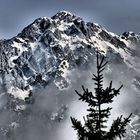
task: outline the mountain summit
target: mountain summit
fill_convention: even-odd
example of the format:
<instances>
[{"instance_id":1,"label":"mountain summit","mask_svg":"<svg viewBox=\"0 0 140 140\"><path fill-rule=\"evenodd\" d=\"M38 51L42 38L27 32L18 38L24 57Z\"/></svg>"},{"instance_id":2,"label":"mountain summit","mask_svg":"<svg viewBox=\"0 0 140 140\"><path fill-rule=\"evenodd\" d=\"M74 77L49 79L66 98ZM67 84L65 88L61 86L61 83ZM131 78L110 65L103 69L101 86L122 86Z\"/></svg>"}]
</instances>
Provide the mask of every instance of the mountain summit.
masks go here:
<instances>
[{"instance_id":1,"label":"mountain summit","mask_svg":"<svg viewBox=\"0 0 140 140\"><path fill-rule=\"evenodd\" d=\"M127 68L132 68L136 71L140 68L137 64L140 58L139 54L139 50L140 36L132 32L126 32L121 35L118 35L108 31L104 28L96 23L86 22L82 20L82 18L76 16L66 11L60 11L55 15L50 18L46 17L42 17L37 19L31 24L25 28L16 36L11 39L7 40L0 40L0 84L3 89L2 90L11 95L22 100L28 99L34 89L39 86L46 86L53 82L58 88L62 90L69 87L70 83L68 76L71 71L81 66L87 65L88 62L94 58L95 50L98 50L110 60L118 61L119 63L123 63L129 67Z\"/></svg>"}]
</instances>

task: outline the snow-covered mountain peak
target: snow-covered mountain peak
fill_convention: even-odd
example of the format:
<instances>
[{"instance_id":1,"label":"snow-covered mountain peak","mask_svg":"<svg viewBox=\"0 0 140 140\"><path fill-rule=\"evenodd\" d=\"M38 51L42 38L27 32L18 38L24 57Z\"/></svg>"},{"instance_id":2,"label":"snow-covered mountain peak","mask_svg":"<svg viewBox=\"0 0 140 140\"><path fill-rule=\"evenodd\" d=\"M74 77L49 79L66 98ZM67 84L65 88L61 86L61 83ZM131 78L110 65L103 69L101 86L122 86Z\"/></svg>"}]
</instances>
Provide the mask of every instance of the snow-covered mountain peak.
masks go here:
<instances>
[{"instance_id":1,"label":"snow-covered mountain peak","mask_svg":"<svg viewBox=\"0 0 140 140\"><path fill-rule=\"evenodd\" d=\"M132 41L133 43L138 44L139 44L140 39L140 35L138 35L131 31L127 32L124 32L121 36L123 39Z\"/></svg>"},{"instance_id":2,"label":"snow-covered mountain peak","mask_svg":"<svg viewBox=\"0 0 140 140\"><path fill-rule=\"evenodd\" d=\"M16 36L8 40L4 40L0 42L0 64L1 78L5 86L6 92L7 92L23 100L29 96L36 86L47 86L48 84L53 82L59 89L64 89L69 87L70 81L68 75L72 70L80 66L85 65L92 59L94 58L94 54L97 49L104 55L112 60L116 59L120 62L124 62L128 67L132 67L135 69L139 69L139 67L135 65L138 60L139 56L134 55L138 50L136 46L139 42L139 36L132 33L126 33L120 36L116 34L112 33L108 31L104 28L96 23L86 22L80 18L68 12L64 11L57 12L57 14L50 18L48 17L42 17L37 19L31 24L22 30L23 31ZM17 96L19 92L20 96ZM136 39L135 42L132 40Z\"/></svg>"},{"instance_id":3,"label":"snow-covered mountain peak","mask_svg":"<svg viewBox=\"0 0 140 140\"><path fill-rule=\"evenodd\" d=\"M64 10L57 12L53 17L66 16L75 16L73 14L67 11Z\"/></svg>"},{"instance_id":4,"label":"snow-covered mountain peak","mask_svg":"<svg viewBox=\"0 0 140 140\"><path fill-rule=\"evenodd\" d=\"M67 11L59 11L58 13L53 16L52 15L52 19L58 20L56 19L63 20L66 22L67 20L67 22L73 20L77 19L78 18L82 19L79 17L78 17L71 13Z\"/></svg>"}]
</instances>

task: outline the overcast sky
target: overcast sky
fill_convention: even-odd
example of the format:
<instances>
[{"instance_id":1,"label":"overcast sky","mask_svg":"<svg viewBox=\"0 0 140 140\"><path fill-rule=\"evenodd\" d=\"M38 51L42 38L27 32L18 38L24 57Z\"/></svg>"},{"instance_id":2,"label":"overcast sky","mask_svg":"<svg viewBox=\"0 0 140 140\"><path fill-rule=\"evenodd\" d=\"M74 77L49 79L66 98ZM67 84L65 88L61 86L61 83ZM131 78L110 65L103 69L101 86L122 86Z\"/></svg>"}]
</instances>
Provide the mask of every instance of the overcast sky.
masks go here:
<instances>
[{"instance_id":1,"label":"overcast sky","mask_svg":"<svg viewBox=\"0 0 140 140\"><path fill-rule=\"evenodd\" d=\"M140 34L140 0L0 0L0 38L10 38L16 35L26 26L31 23L37 18L43 16L52 16L59 11L63 10L70 11L70 12L82 17L83 19L87 21L96 22L100 24L109 30L118 34L120 34L124 32L125 31L133 31L139 34Z\"/></svg>"}]
</instances>

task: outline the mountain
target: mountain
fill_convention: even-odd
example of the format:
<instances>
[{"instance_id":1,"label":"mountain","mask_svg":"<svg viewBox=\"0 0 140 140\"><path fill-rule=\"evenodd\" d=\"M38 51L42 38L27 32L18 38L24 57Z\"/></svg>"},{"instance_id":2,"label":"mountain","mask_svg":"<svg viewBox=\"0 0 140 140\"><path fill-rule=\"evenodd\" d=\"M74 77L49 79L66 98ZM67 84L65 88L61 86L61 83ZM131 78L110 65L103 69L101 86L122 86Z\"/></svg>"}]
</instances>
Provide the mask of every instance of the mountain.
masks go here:
<instances>
[{"instance_id":1,"label":"mountain","mask_svg":"<svg viewBox=\"0 0 140 140\"><path fill-rule=\"evenodd\" d=\"M52 84L57 88L62 91L67 89L72 85L70 75L74 73L76 69L81 69L86 70L92 66L94 67L95 55L96 50L97 50L106 57L109 62L106 73L106 77L109 79L111 78L119 81L119 80L123 83L127 84L126 89L130 92L134 92L136 99L139 94L140 84L140 67L139 63L140 57L140 36L132 32L126 32L121 35L116 34L108 31L102 26L95 23L85 21L81 18L66 11L60 11L55 15L51 17L42 17L37 19L31 24L25 28L16 36L10 39L6 40L0 40L0 86L1 96L5 94L15 99L29 103L33 102L32 101L32 97L38 88L46 87ZM24 110L24 106L16 106L16 110ZM134 101L130 101L133 103ZM131 108L135 109L134 107Z\"/></svg>"},{"instance_id":2,"label":"mountain","mask_svg":"<svg viewBox=\"0 0 140 140\"><path fill-rule=\"evenodd\" d=\"M68 87L70 82L67 78L68 73L77 67L86 63L91 59L94 55L95 50L99 50L103 54L110 59L116 59L125 63L128 67L136 70L140 68L137 64L139 60L139 54L138 56L139 48L140 36L132 32L126 32L121 35L117 35L108 31L101 26L97 24L83 21L81 18L74 15L68 12L64 11L57 12L57 14L50 18L46 17L42 17L37 19L31 24L25 28L15 37L11 39L7 40L0 40L0 71L1 71L0 75L1 83L4 83L4 88L6 92L11 94L15 97L24 100L29 97L32 91L36 85L40 84L43 86L47 86L50 82L54 82L58 88L63 89Z\"/></svg>"}]
</instances>

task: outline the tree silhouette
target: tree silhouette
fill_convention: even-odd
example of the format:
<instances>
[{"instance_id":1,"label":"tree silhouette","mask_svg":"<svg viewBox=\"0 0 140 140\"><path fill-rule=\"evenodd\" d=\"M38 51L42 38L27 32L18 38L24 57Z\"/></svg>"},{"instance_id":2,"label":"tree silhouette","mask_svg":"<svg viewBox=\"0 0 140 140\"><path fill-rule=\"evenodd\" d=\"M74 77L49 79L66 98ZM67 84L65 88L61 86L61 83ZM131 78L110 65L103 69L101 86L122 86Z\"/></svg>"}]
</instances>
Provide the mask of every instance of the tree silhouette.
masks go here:
<instances>
[{"instance_id":1,"label":"tree silhouette","mask_svg":"<svg viewBox=\"0 0 140 140\"><path fill-rule=\"evenodd\" d=\"M102 72L103 72L107 63L104 56L102 56L97 52L97 75L93 74L93 78L92 78L96 87L94 89L95 92L93 93L83 86L82 85L83 94L80 94L76 89L75 91L78 95L79 96L79 100L81 100L87 103L88 103L89 108L86 110L90 113L85 117L83 117L84 121L84 124L83 124L75 118L71 117L71 121L73 125L72 127L76 130L77 130L78 139L81 140L114 140L117 138L123 138L126 131L126 127L127 125L130 121L131 114L126 118L122 116L118 117L117 119L113 121L112 125L108 131L104 128L107 128L107 124L106 124L109 118L111 109L113 108L109 107L103 107L103 105L112 103L114 97L120 94L120 89L124 86L122 85L117 89L113 88L112 85L112 80L109 85L109 86L104 89L103 86L103 76ZM99 57L101 56L101 59Z\"/></svg>"}]
</instances>

